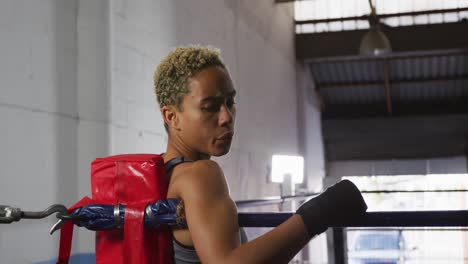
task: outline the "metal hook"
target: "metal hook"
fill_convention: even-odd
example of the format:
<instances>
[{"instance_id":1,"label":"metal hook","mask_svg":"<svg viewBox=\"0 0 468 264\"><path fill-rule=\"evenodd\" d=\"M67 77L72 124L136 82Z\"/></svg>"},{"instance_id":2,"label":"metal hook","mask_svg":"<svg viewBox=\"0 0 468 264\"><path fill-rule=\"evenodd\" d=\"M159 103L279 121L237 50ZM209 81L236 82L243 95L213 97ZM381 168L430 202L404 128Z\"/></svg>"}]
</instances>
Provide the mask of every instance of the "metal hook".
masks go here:
<instances>
[{"instance_id":1,"label":"metal hook","mask_svg":"<svg viewBox=\"0 0 468 264\"><path fill-rule=\"evenodd\" d=\"M81 218L73 213L69 214L68 211L65 213L63 213L59 212L56 217L60 219L54 224L50 230L50 233L51 235L56 231L62 228L65 223L70 220L77 220ZM80 209L78 208L73 212L75 212Z\"/></svg>"},{"instance_id":2,"label":"metal hook","mask_svg":"<svg viewBox=\"0 0 468 264\"><path fill-rule=\"evenodd\" d=\"M64 205L60 204L55 204L42 211L30 212L32 211L23 211L22 214L21 218L28 219L39 219L47 217L55 213L59 213L61 215L68 215L68 210Z\"/></svg>"},{"instance_id":3,"label":"metal hook","mask_svg":"<svg viewBox=\"0 0 468 264\"><path fill-rule=\"evenodd\" d=\"M49 231L50 235L51 235L56 231L62 228L64 224L65 224L67 220L63 219L59 219L51 228Z\"/></svg>"},{"instance_id":4,"label":"metal hook","mask_svg":"<svg viewBox=\"0 0 468 264\"><path fill-rule=\"evenodd\" d=\"M49 216L56 213L56 217L61 219L51 227L50 234L51 234L63 226L67 220L73 219L68 212L68 209L64 205L60 204L55 204L51 206L42 211L23 211L19 208L4 205L0 205L0 223L10 223L24 219L41 219Z\"/></svg>"},{"instance_id":5,"label":"metal hook","mask_svg":"<svg viewBox=\"0 0 468 264\"><path fill-rule=\"evenodd\" d=\"M23 212L23 218L36 219L44 218L51 215L52 214L57 213L56 217L60 219L51 227L49 233L52 234L57 230L61 228L65 224L68 219L69 214L67 209L64 205L60 204L54 204L43 211L35 212Z\"/></svg>"}]
</instances>

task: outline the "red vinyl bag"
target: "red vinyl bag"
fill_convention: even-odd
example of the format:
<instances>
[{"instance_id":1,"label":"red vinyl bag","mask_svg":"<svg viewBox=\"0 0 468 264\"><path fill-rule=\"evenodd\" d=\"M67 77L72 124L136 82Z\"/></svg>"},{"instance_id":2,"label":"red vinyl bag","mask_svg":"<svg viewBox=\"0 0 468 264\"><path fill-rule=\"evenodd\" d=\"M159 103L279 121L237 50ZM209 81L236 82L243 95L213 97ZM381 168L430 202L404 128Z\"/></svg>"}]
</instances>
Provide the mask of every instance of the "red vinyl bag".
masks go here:
<instances>
[{"instance_id":1,"label":"red vinyl bag","mask_svg":"<svg viewBox=\"0 0 468 264\"><path fill-rule=\"evenodd\" d=\"M163 158L159 155L153 154L124 154L95 159L91 165L91 182L93 199L85 197L67 210L71 213L75 209L90 204L121 204L126 205L125 212L125 221L123 229L96 231L96 264L173 264L173 257L172 238L170 229L166 226L162 226L156 229L144 229L144 210L147 205L161 199L166 199L168 185ZM61 229L59 254L57 264L68 264L70 256L73 233L73 225L72 221L67 221Z\"/></svg>"},{"instance_id":2,"label":"red vinyl bag","mask_svg":"<svg viewBox=\"0 0 468 264\"><path fill-rule=\"evenodd\" d=\"M173 263L173 257L171 233L169 228L165 226L155 229L144 229L144 210L147 205L161 199L166 199L168 186L163 159L160 155L152 154L124 154L95 159L91 165L91 177L92 197L95 202L105 204L126 204L125 215L125 221L123 229L96 231L96 264L131 264L135 263L142 264L162 264Z\"/></svg>"}]
</instances>

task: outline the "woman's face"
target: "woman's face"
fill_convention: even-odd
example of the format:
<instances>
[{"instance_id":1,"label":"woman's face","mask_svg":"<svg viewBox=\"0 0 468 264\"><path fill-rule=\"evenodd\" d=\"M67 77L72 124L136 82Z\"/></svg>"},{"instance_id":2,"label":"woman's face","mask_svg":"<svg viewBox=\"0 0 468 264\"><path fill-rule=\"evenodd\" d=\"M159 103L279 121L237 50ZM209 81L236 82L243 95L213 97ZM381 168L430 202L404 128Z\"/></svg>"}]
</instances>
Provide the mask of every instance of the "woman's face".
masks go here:
<instances>
[{"instance_id":1,"label":"woman's face","mask_svg":"<svg viewBox=\"0 0 468 264\"><path fill-rule=\"evenodd\" d=\"M218 66L211 66L204 69L197 74L188 79L187 83L189 91L184 97L181 103L181 111L177 113L179 121L179 128L178 133L185 145L189 147L194 151L211 156L220 156L229 152L234 131L235 116L236 112L234 98L236 93L231 79L226 69Z\"/></svg>"}]
</instances>

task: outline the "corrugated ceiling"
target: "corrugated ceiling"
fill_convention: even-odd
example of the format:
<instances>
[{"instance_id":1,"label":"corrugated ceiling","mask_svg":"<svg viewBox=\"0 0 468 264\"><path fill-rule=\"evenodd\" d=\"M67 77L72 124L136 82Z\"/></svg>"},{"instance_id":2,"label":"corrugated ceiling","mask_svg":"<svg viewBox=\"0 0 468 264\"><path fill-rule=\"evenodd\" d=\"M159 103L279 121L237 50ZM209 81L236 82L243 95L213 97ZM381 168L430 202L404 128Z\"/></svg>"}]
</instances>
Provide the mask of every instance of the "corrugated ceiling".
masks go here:
<instances>
[{"instance_id":1,"label":"corrugated ceiling","mask_svg":"<svg viewBox=\"0 0 468 264\"><path fill-rule=\"evenodd\" d=\"M468 98L468 50L456 50L454 51L396 53L381 57L366 57L358 56L312 60L308 62L312 76L325 104L332 105L352 105L385 103L387 99L385 87L385 67L388 67L388 74L391 102L394 104L410 102L448 102L453 99L460 98Z\"/></svg>"}]
</instances>

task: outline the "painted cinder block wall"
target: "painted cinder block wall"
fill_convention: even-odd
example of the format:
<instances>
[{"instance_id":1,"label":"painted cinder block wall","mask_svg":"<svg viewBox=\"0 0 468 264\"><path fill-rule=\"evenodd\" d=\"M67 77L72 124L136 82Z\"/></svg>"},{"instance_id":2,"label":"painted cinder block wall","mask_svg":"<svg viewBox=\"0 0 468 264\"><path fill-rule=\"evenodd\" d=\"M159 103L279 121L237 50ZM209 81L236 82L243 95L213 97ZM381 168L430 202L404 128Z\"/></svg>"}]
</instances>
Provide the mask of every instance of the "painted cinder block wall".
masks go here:
<instances>
[{"instance_id":1,"label":"painted cinder block wall","mask_svg":"<svg viewBox=\"0 0 468 264\"><path fill-rule=\"evenodd\" d=\"M90 195L89 164L95 157L121 153L163 152L167 138L152 90L152 74L160 59L175 46L186 44L209 44L220 48L238 91L236 133L231 153L216 160L221 164L228 179L233 198L238 200L279 194L279 185L267 182L268 168L272 154L306 154L307 176L313 189L324 173L319 113L317 106L305 100L302 76L305 72L295 60L293 39L294 33L292 5L276 5L271 1L228 1L202 0L196 1L144 0L136 1L112 0L95 1L89 0L59 1L6 0L0 3L0 29L2 36L0 43L0 77L2 81L0 97L0 121L2 125L0 141L0 203L21 207L28 210L43 209L56 202L71 205L83 196ZM58 235L48 236L48 230L54 221L52 217L41 221L25 220L18 223L0 227L0 253L3 263L32 263L54 259L58 249ZM76 230L73 245L73 253L94 252L93 233L86 230Z\"/></svg>"},{"instance_id":2,"label":"painted cinder block wall","mask_svg":"<svg viewBox=\"0 0 468 264\"><path fill-rule=\"evenodd\" d=\"M77 90L77 68L76 1L0 1L0 78L1 82L0 103L0 150L0 203L22 207L26 210L42 210L53 203L58 202L70 204L78 198L78 178L78 129L80 118L78 113ZM0 226L0 254L2 263L29 263L50 258L57 253L57 236L49 236L48 231L55 219L51 218L43 221L24 220L20 223Z\"/></svg>"}]
</instances>

